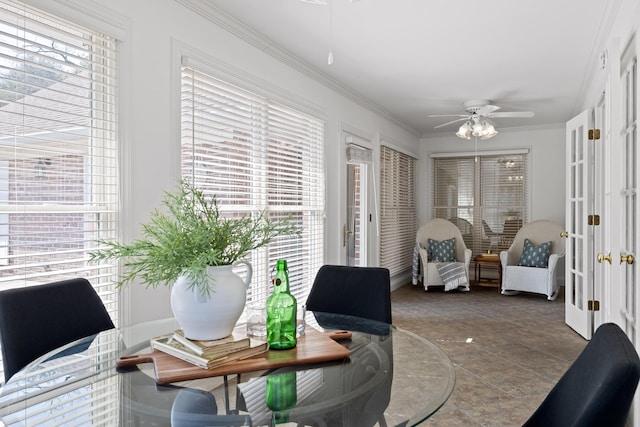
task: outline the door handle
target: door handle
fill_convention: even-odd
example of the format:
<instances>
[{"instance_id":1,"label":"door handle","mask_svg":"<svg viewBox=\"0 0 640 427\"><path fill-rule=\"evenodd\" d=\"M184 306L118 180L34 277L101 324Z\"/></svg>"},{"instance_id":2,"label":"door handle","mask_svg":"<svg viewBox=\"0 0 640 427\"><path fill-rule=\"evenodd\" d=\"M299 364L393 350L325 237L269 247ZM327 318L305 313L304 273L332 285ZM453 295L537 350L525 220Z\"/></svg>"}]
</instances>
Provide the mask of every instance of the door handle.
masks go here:
<instances>
[{"instance_id":1,"label":"door handle","mask_svg":"<svg viewBox=\"0 0 640 427\"><path fill-rule=\"evenodd\" d=\"M634 262L634 256L630 254L623 256L621 253L620 258L620 263L626 262L627 264L632 265Z\"/></svg>"},{"instance_id":2,"label":"door handle","mask_svg":"<svg viewBox=\"0 0 640 427\"><path fill-rule=\"evenodd\" d=\"M598 253L597 257L597 261L600 263L601 263L606 260L607 261L608 261L610 265L612 262L612 258L610 253L607 255L601 254L603 253Z\"/></svg>"},{"instance_id":3,"label":"door handle","mask_svg":"<svg viewBox=\"0 0 640 427\"><path fill-rule=\"evenodd\" d=\"M343 247L346 247L348 241L351 234L353 234L353 231L349 230L346 224L345 223L343 230Z\"/></svg>"}]
</instances>

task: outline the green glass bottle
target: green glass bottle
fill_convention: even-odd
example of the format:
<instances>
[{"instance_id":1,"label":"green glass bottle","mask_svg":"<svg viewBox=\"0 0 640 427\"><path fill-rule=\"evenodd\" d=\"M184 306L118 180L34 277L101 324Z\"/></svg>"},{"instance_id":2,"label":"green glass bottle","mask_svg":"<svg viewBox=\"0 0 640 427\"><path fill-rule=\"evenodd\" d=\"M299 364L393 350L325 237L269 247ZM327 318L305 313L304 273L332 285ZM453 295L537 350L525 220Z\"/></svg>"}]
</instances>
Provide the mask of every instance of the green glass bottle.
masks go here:
<instances>
[{"instance_id":1,"label":"green glass bottle","mask_svg":"<svg viewBox=\"0 0 640 427\"><path fill-rule=\"evenodd\" d=\"M293 348L296 344L296 325L297 303L295 298L290 293L287 264L286 260L277 260L275 277L273 281L274 287L274 292L268 299L266 304L267 310L267 339L270 349L281 350Z\"/></svg>"},{"instance_id":2,"label":"green glass bottle","mask_svg":"<svg viewBox=\"0 0 640 427\"><path fill-rule=\"evenodd\" d=\"M266 395L266 403L268 408L272 410L275 424L284 423L289 422L289 409L293 408L297 402L297 386L296 371L272 375L267 376Z\"/></svg>"}]
</instances>

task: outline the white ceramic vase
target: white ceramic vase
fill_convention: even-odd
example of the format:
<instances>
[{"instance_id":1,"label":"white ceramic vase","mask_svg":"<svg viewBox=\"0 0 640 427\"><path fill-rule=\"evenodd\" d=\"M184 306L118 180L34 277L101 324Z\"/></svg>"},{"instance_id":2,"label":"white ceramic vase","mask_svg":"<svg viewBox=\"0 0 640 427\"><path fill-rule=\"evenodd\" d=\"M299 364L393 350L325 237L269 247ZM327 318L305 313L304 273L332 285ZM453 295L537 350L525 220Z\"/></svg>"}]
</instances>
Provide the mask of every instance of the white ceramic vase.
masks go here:
<instances>
[{"instance_id":1,"label":"white ceramic vase","mask_svg":"<svg viewBox=\"0 0 640 427\"><path fill-rule=\"evenodd\" d=\"M190 280L186 276L181 276L172 287L171 296L171 306L175 317L182 328L186 337L196 340L213 340L226 337L231 333L243 311L246 301L246 291L251 282L252 270L251 264L245 261L241 261L231 266L207 267L207 274L209 278L210 290L209 295L204 294L195 287L191 286ZM245 281L231 270L234 265L244 264L248 267Z\"/></svg>"}]
</instances>

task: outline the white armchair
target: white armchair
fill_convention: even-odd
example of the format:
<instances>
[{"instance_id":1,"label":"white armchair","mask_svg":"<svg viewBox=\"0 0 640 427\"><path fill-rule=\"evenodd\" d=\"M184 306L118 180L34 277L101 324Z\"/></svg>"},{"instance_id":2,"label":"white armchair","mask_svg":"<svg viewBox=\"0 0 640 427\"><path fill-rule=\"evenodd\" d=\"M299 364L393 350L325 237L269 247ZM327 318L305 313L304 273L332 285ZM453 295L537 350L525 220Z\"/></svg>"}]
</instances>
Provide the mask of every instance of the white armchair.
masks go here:
<instances>
[{"instance_id":1,"label":"white armchair","mask_svg":"<svg viewBox=\"0 0 640 427\"><path fill-rule=\"evenodd\" d=\"M435 264L428 261L428 239L441 241L455 238L455 257L457 262L463 263L466 272L467 284L458 289L469 291L469 267L472 251L466 247L461 232L456 225L447 220L436 218L428 221L418 229L416 237L416 243L420 244L421 248L419 252L420 256L420 270L425 291L431 286L445 286Z\"/></svg>"},{"instance_id":2,"label":"white armchair","mask_svg":"<svg viewBox=\"0 0 640 427\"><path fill-rule=\"evenodd\" d=\"M565 253L565 243L561 235L563 229L561 225L555 222L547 220L537 220L526 224L518 231L509 249L500 253L500 258L503 271L502 276L502 295L513 295L521 291L545 294L550 301L555 300L558 294L558 286L556 274L556 266ZM534 245L540 245L546 242L552 242L547 267L541 267L525 266L519 265L523 252L525 239L529 239Z\"/></svg>"}]
</instances>

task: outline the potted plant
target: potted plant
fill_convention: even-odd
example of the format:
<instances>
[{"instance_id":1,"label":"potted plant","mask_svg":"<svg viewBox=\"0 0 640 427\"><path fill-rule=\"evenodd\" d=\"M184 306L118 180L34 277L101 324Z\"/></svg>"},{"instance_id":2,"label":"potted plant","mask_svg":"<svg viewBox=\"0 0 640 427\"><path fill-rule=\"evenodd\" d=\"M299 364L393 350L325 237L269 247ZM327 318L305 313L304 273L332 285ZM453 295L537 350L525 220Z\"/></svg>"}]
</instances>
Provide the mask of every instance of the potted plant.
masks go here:
<instances>
[{"instance_id":1,"label":"potted plant","mask_svg":"<svg viewBox=\"0 0 640 427\"><path fill-rule=\"evenodd\" d=\"M204 192L185 180L181 180L176 192L166 192L163 201L167 213L157 209L152 212L150 222L142 226L142 237L127 244L102 240L98 241L99 248L89 254L92 261L121 260L124 273L117 286L124 286L139 278L149 287L161 285L172 286L171 299L172 309L186 336L193 339L211 340L228 336L242 312L246 299L246 290L250 283L252 272L251 264L243 259L252 250L265 246L279 236L299 233L299 228L292 223L290 218L272 221L264 210L255 216L226 217L221 214L215 196L207 197ZM232 267L242 263L248 267L245 281L232 272Z\"/></svg>"}]
</instances>

